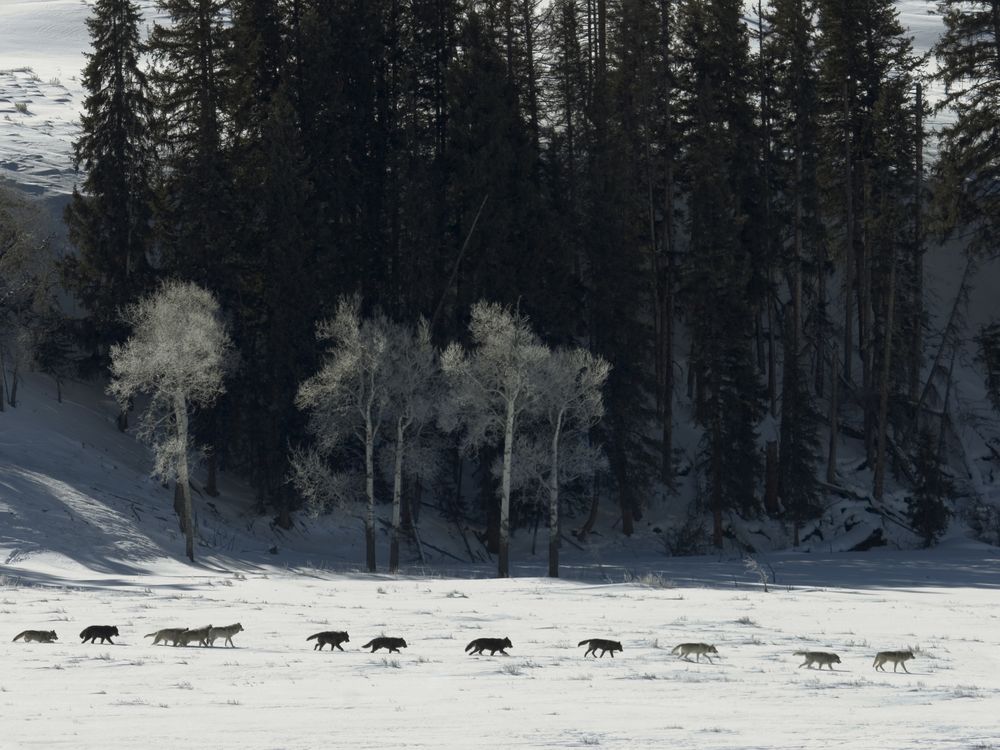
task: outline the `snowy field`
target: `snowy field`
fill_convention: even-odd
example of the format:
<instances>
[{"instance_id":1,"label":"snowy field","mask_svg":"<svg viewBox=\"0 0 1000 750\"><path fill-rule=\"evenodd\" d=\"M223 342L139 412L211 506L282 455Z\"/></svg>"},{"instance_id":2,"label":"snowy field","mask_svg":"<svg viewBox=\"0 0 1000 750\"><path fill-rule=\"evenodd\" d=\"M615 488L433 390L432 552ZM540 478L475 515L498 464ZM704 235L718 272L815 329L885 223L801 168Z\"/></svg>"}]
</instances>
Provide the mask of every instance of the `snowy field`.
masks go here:
<instances>
[{"instance_id":1,"label":"snowy field","mask_svg":"<svg viewBox=\"0 0 1000 750\"><path fill-rule=\"evenodd\" d=\"M678 748L1000 748L1000 550L965 539L961 527L935 551L771 553L759 558L774 583L767 594L738 557L667 558L656 550L656 535L644 530L625 545L605 520L589 549L564 548L564 581L543 579L544 551L532 558L527 533L513 539L514 580L492 580L493 564L459 561L465 547L451 527L427 517L424 538L441 550L422 568L411 546L404 551L405 577L372 576L355 572L363 557L357 520L342 517L298 522L290 533L274 529L252 511L249 492L227 479L216 501L198 497L198 565L185 563L169 491L147 478L148 455L132 438L114 429L114 405L95 386L69 382L61 405L49 380L34 374L23 384L19 406L0 415L0 749L12 748L262 748L456 748L549 747ZM144 635L160 628L244 624L234 649L154 646ZM669 651L686 640L714 643L721 655L716 664L686 663ZM917 649L909 674L873 671L876 650ZM508 636L514 644L509 657L469 657L462 650L474 638ZM835 672L800 669L794 650L834 650L843 660ZM621 640L625 650L615 658L585 659L577 642L594 636ZM322 630L347 630L347 652L315 652L306 637ZM92 624L117 625L121 633L115 645L81 645L78 633ZM410 646L398 655L363 653L361 645L382 634L404 637ZM10 642L22 629L56 630L61 641L51 645ZM387 541L380 534L377 553L383 565Z\"/></svg>"},{"instance_id":2,"label":"snowy field","mask_svg":"<svg viewBox=\"0 0 1000 750\"><path fill-rule=\"evenodd\" d=\"M206 748L473 748L514 747L701 748L1000 748L1000 570L995 549L964 545L925 559L913 553L841 556L825 560L787 559L777 579L827 581L824 585L780 585L766 593L748 582L738 563L678 560L678 577L701 576L700 586L651 576L646 584L554 581L539 578L458 580L433 576L396 578L257 568L239 572L171 566L161 575L93 577L82 585L28 586L12 575L0 590L0 618L6 631L0 647L0 746L7 748L153 748L197 745ZM142 635L166 627L237 623L246 629L235 637L236 649L154 646ZM876 650L912 648L918 653L906 674L872 670ZM715 643L720 655L715 664L684 662L669 650L683 640ZM510 657L470 657L462 651L470 639L494 636L511 638ZM625 648L616 658L586 659L576 642L589 637L617 638ZM798 668L800 650L835 650L843 660L834 672ZM321 630L348 630L347 652L314 652L307 636ZM81 644L77 634L89 624L115 624L122 633L115 646ZM381 634L405 637L409 646L399 655L361 651L368 639ZM56 630L61 642L52 645L11 643L13 635L25 628Z\"/></svg>"}]
</instances>

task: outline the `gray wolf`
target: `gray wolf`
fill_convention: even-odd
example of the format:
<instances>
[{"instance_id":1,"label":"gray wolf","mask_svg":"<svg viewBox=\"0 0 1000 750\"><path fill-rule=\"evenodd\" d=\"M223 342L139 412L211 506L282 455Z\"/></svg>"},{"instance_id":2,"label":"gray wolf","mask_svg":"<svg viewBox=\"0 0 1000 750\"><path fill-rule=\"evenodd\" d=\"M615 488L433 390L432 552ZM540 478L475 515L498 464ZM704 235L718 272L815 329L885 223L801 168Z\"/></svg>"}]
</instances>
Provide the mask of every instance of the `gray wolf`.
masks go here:
<instances>
[{"instance_id":1,"label":"gray wolf","mask_svg":"<svg viewBox=\"0 0 1000 750\"><path fill-rule=\"evenodd\" d=\"M57 636L55 631L45 631L27 630L21 632L13 638L13 642L23 638L24 642L31 642L50 643L58 640Z\"/></svg>"},{"instance_id":2,"label":"gray wolf","mask_svg":"<svg viewBox=\"0 0 1000 750\"><path fill-rule=\"evenodd\" d=\"M496 638L482 638L476 639L469 643L464 650L472 655L480 654L485 650L490 650L491 656L496 654L498 651L503 655L508 655L504 649L513 647L508 636L502 639Z\"/></svg>"},{"instance_id":3,"label":"gray wolf","mask_svg":"<svg viewBox=\"0 0 1000 750\"><path fill-rule=\"evenodd\" d=\"M578 646L588 645L588 648L584 655L585 657L591 654L597 657L596 651L599 649L602 650L600 656L603 657L606 652L610 652L612 658L614 658L614 653L616 650L620 652L624 650L620 642L604 639L594 638L581 641Z\"/></svg>"},{"instance_id":4,"label":"gray wolf","mask_svg":"<svg viewBox=\"0 0 1000 750\"><path fill-rule=\"evenodd\" d=\"M209 646L213 646L216 639L221 638L225 639L224 643L235 648L232 638L234 635L244 630L243 626L239 622L228 626L218 627L210 626L207 640Z\"/></svg>"},{"instance_id":5,"label":"gray wolf","mask_svg":"<svg viewBox=\"0 0 1000 750\"><path fill-rule=\"evenodd\" d=\"M394 652L399 653L399 648L404 648L408 646L403 638L389 637L377 637L361 647L366 648L371 647L373 653L382 648L386 648L390 653Z\"/></svg>"},{"instance_id":6,"label":"gray wolf","mask_svg":"<svg viewBox=\"0 0 1000 750\"><path fill-rule=\"evenodd\" d=\"M688 654L695 654L699 663L701 655L705 655L709 662L714 664L709 654L718 654L717 648L713 645L702 643L683 643L675 646L670 653L679 653L680 657L684 658L689 661Z\"/></svg>"},{"instance_id":7,"label":"gray wolf","mask_svg":"<svg viewBox=\"0 0 1000 750\"><path fill-rule=\"evenodd\" d=\"M317 640L317 644L314 646L314 650L322 650L323 646L329 644L332 652L335 646L339 650L344 651L340 644L350 640L347 632L339 631L324 631L311 635L306 641Z\"/></svg>"},{"instance_id":8,"label":"gray wolf","mask_svg":"<svg viewBox=\"0 0 1000 750\"><path fill-rule=\"evenodd\" d=\"M119 632L117 626L104 626L94 625L86 628L80 633L83 643L89 642L96 643L96 638L100 638L102 644L106 642L113 644L112 636L119 636Z\"/></svg>"},{"instance_id":9,"label":"gray wolf","mask_svg":"<svg viewBox=\"0 0 1000 750\"><path fill-rule=\"evenodd\" d=\"M883 651L876 654L873 664L876 670L886 671L883 665L887 662L893 662L894 666L894 672L897 672L897 666L902 665L904 672L908 672L905 665L905 661L916 658L911 649L906 651Z\"/></svg>"},{"instance_id":10,"label":"gray wolf","mask_svg":"<svg viewBox=\"0 0 1000 750\"><path fill-rule=\"evenodd\" d=\"M820 670L825 664L832 672L834 663L840 664L841 660L837 654L827 652L815 651L795 651L794 655L803 656L804 662L798 666L801 667L805 666L811 669L813 664L819 664Z\"/></svg>"}]
</instances>

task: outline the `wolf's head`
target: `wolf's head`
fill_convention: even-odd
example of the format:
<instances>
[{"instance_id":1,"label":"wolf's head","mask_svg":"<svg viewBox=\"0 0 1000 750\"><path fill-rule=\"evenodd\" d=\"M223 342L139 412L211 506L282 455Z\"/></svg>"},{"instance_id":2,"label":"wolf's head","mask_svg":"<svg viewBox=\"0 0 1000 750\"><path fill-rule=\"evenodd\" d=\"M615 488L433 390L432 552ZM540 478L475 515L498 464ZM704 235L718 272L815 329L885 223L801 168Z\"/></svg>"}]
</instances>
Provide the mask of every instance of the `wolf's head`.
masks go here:
<instances>
[{"instance_id":1,"label":"wolf's head","mask_svg":"<svg viewBox=\"0 0 1000 750\"><path fill-rule=\"evenodd\" d=\"M112 626L111 630L111 634L115 636L119 636L119 631L117 627L118 626Z\"/></svg>"},{"instance_id":2,"label":"wolf's head","mask_svg":"<svg viewBox=\"0 0 1000 750\"><path fill-rule=\"evenodd\" d=\"M512 644L509 638L510 637L505 637L503 643L504 643L504 647L512 648Z\"/></svg>"},{"instance_id":3,"label":"wolf's head","mask_svg":"<svg viewBox=\"0 0 1000 750\"><path fill-rule=\"evenodd\" d=\"M48 631L48 636L53 640L58 640L57 635L55 631Z\"/></svg>"}]
</instances>

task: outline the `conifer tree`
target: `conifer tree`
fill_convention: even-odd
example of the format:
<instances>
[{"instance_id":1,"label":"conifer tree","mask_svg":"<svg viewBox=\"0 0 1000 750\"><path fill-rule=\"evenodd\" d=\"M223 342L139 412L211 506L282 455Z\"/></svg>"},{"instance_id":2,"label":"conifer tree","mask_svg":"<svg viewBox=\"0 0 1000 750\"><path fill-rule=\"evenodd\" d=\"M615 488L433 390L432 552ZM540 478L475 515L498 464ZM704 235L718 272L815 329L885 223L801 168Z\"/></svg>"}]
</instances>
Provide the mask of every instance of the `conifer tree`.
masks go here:
<instances>
[{"instance_id":1,"label":"conifer tree","mask_svg":"<svg viewBox=\"0 0 1000 750\"><path fill-rule=\"evenodd\" d=\"M946 95L938 107L952 110L956 118L942 128L937 197L945 228L949 230L961 229L972 253L992 252L996 248L1000 231L1000 196L995 188L1000 164L1000 140L996 138L1000 93L1000 0L945 0L941 3L945 30L934 50L939 66L938 78L944 84Z\"/></svg>"},{"instance_id":2,"label":"conifer tree","mask_svg":"<svg viewBox=\"0 0 1000 750\"><path fill-rule=\"evenodd\" d=\"M762 393L752 358L753 316L749 296L755 240L746 232L754 209L751 193L756 183L744 144L754 138L747 75L747 33L740 14L741 5L731 0L687 0L679 7L679 38L684 68L679 84L682 92L682 124L685 129L685 170L688 189L690 252L684 273L684 291L692 328L692 367L696 376L695 419L704 431L700 452L713 522L713 545L722 546L724 511L756 511L756 481L760 470L756 442L756 425L762 414Z\"/></svg>"},{"instance_id":3,"label":"conifer tree","mask_svg":"<svg viewBox=\"0 0 1000 750\"><path fill-rule=\"evenodd\" d=\"M147 77L139 63L145 50L140 35L141 12L135 0L97 0L87 23L92 45L81 82L86 93L80 138L74 144L75 167L84 171L83 184L75 190L65 216L77 254L66 261L64 269L68 285L89 312L100 350L106 355L108 345L119 340L124 333L117 310L147 291L154 278L149 256L152 245L152 185L156 165L151 96Z\"/></svg>"},{"instance_id":4,"label":"conifer tree","mask_svg":"<svg viewBox=\"0 0 1000 750\"><path fill-rule=\"evenodd\" d=\"M913 527L921 536L925 547L931 547L947 528L950 514L945 502L953 490L952 484L942 470L938 448L938 442L929 430L922 430L918 438L914 463L916 474L912 496L907 499L909 520Z\"/></svg>"},{"instance_id":5,"label":"conifer tree","mask_svg":"<svg viewBox=\"0 0 1000 750\"><path fill-rule=\"evenodd\" d=\"M175 275L195 281L217 292L222 286L224 264L228 258L232 234L232 178L226 154L225 109L228 82L227 61L231 50L230 0L157 0L157 9L167 17L167 24L155 23L148 43L153 62L151 78L155 89L159 146L164 153L165 168L160 192L159 225L164 244L166 268Z\"/></svg>"}]
</instances>

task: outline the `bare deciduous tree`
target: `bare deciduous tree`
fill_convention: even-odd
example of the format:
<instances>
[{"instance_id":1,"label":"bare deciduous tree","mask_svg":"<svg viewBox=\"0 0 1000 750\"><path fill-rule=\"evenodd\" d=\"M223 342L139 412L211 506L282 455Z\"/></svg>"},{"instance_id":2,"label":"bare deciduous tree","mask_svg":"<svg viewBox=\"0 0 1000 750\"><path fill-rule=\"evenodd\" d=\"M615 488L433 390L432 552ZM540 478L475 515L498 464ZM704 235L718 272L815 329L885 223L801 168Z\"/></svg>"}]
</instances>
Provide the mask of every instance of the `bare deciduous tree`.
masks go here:
<instances>
[{"instance_id":1,"label":"bare deciduous tree","mask_svg":"<svg viewBox=\"0 0 1000 750\"><path fill-rule=\"evenodd\" d=\"M194 522L189 482L191 446L189 432L189 416L192 408L209 406L224 390L224 377L232 362L233 347L221 318L218 304L211 293L190 282L165 282L155 293L126 308L123 318L133 333L125 343L111 347L111 383L108 390L124 406L139 393L148 394L152 401L140 420L139 435L152 446L154 453L154 475L177 483L183 497L181 522L186 538L186 555L194 561Z\"/></svg>"},{"instance_id":2,"label":"bare deciduous tree","mask_svg":"<svg viewBox=\"0 0 1000 750\"><path fill-rule=\"evenodd\" d=\"M544 475L548 493L549 519L549 577L559 577L559 563L560 531L559 516L560 486L565 483L592 476L602 463L603 454L589 443L589 430L600 421L604 413L602 390L610 372L610 365L602 358L582 349L556 350L547 359L542 367L538 393L540 420L544 428L541 433L548 439L547 464Z\"/></svg>"},{"instance_id":3,"label":"bare deciduous tree","mask_svg":"<svg viewBox=\"0 0 1000 750\"><path fill-rule=\"evenodd\" d=\"M431 341L429 326L422 319L415 330L410 326L394 323L389 324L388 333L390 355L387 395L390 416L394 430L392 437L393 449L393 505L389 568L391 573L399 569L399 543L402 515L402 494L405 458L414 452L410 443L423 428L433 422L442 392L438 357Z\"/></svg>"},{"instance_id":4,"label":"bare deciduous tree","mask_svg":"<svg viewBox=\"0 0 1000 750\"><path fill-rule=\"evenodd\" d=\"M450 345L442 357L442 369L451 388L450 398L445 401L440 419L442 427L447 430L462 430L462 447L472 452L484 445L503 443L501 471L499 577L509 577L509 558L511 478L514 446L524 416L532 414L537 407L539 371L550 352L532 332L527 317L495 303L480 302L473 306L470 333L474 348L468 353L458 344Z\"/></svg>"},{"instance_id":5,"label":"bare deciduous tree","mask_svg":"<svg viewBox=\"0 0 1000 750\"><path fill-rule=\"evenodd\" d=\"M360 315L360 300L356 297L340 301L334 319L319 324L317 337L333 342L321 371L303 383L296 399L298 408L309 411L309 427L316 439L315 451L293 454L293 480L306 497L316 500L345 499L351 478L330 471L325 458L354 437L364 449L365 496L367 501L365 520L366 564L369 571L376 571L375 544L375 500L374 475L376 442L387 415L387 381L390 365L389 322L382 316L363 321Z\"/></svg>"}]
</instances>

